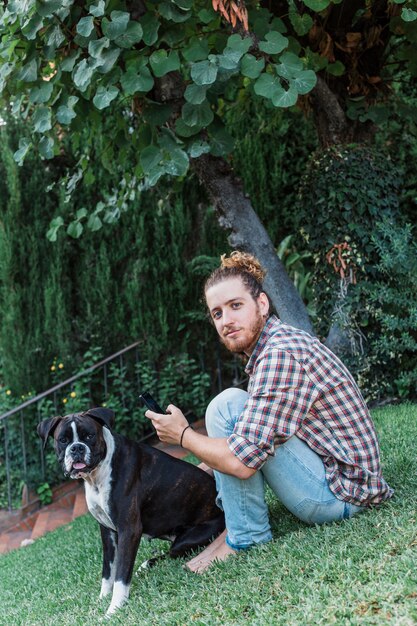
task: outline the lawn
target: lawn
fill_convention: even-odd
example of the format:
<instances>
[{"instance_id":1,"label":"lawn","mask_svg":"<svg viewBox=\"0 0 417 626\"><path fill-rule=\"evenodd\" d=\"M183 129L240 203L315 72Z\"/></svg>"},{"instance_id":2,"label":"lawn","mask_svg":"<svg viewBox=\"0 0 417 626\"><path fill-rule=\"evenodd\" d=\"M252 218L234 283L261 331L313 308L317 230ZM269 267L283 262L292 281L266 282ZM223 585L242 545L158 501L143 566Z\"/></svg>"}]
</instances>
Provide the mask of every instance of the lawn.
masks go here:
<instances>
[{"instance_id":1,"label":"lawn","mask_svg":"<svg viewBox=\"0 0 417 626\"><path fill-rule=\"evenodd\" d=\"M109 621L103 619L109 601L98 601L101 579L101 553L98 524L88 515L40 539L33 545L0 557L0 624L6 626L30 625L89 626L105 623L141 626L154 625L251 625L255 626L333 624L342 626L360 624L417 625L417 548L416 511L417 405L388 406L373 413L380 438L385 477L395 489L395 497L379 509L368 512L348 521L320 527L309 527L299 522L287 512L269 495L274 538L271 543L217 564L200 577L182 569L183 561L164 560L151 570L134 577L129 604ZM143 541L138 554L138 564L167 544Z\"/></svg>"}]
</instances>

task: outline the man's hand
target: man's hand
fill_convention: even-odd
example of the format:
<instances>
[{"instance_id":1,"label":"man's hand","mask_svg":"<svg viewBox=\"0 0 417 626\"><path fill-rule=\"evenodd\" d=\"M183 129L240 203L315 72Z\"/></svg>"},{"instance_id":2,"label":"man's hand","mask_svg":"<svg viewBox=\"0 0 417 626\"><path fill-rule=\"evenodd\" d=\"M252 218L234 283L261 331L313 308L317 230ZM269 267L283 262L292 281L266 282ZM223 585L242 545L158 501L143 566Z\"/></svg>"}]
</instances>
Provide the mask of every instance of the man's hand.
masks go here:
<instances>
[{"instance_id":1,"label":"man's hand","mask_svg":"<svg viewBox=\"0 0 417 626\"><path fill-rule=\"evenodd\" d=\"M186 430L183 439L183 446L209 467L214 469L237 477L241 479L246 479L252 476L257 470L245 466L229 449L226 438L211 438L201 433L198 433L190 428ZM146 411L145 416L151 419L160 440L165 443L179 445L185 428L189 425L187 420L181 410L171 404L167 407L167 415L158 414L150 410Z\"/></svg>"},{"instance_id":2,"label":"man's hand","mask_svg":"<svg viewBox=\"0 0 417 626\"><path fill-rule=\"evenodd\" d=\"M159 414L149 410L145 411L145 416L151 420L159 438L162 442L177 445L179 445L181 437L185 427L188 426L188 422L181 410L170 403L166 410L168 414L166 415Z\"/></svg>"}]
</instances>

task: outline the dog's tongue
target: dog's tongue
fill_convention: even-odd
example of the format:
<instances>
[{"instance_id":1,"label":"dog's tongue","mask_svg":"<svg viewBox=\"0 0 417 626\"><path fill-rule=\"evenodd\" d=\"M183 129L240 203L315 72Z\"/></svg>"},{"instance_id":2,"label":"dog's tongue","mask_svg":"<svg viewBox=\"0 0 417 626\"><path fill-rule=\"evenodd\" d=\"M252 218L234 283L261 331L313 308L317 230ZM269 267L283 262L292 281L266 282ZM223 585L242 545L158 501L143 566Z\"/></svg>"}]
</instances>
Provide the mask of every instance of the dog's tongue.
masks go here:
<instances>
[{"instance_id":1,"label":"dog's tongue","mask_svg":"<svg viewBox=\"0 0 417 626\"><path fill-rule=\"evenodd\" d=\"M85 468L87 464L80 462L73 464L73 469L75 469L80 470Z\"/></svg>"}]
</instances>

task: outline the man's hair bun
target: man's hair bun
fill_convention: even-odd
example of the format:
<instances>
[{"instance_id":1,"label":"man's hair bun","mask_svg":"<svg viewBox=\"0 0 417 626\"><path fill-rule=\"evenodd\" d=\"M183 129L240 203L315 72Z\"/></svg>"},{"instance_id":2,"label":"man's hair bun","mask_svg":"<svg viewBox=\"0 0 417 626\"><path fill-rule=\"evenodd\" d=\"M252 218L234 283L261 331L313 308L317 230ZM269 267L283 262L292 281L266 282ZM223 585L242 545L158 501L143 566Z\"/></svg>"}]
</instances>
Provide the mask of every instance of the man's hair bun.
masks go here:
<instances>
[{"instance_id":1,"label":"man's hair bun","mask_svg":"<svg viewBox=\"0 0 417 626\"><path fill-rule=\"evenodd\" d=\"M266 271L261 265L257 258L251 254L239 251L233 251L228 258L225 254L221 255L221 268L235 269L239 271L246 272L251 275L260 283L262 283L266 275Z\"/></svg>"}]
</instances>

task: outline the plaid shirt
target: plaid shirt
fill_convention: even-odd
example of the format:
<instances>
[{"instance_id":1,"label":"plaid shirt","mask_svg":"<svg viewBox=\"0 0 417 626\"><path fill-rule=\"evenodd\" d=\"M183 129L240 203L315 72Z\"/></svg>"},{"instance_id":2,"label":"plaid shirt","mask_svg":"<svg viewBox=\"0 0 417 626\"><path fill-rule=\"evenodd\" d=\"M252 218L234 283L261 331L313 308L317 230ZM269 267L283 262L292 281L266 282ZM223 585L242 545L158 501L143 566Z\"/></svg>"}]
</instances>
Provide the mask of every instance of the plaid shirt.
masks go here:
<instances>
[{"instance_id":1,"label":"plaid shirt","mask_svg":"<svg viewBox=\"0 0 417 626\"><path fill-rule=\"evenodd\" d=\"M294 435L303 441L322 458L329 487L337 498L360 506L378 504L391 496L393 492L382 477L379 456L379 447L373 423L361 394L350 373L337 357L317 339L302 331L280 322L274 315L267 321L246 367L246 371L249 375L248 398L241 416L228 440L229 449L248 467L259 469L274 452L274 447Z\"/></svg>"}]
</instances>

